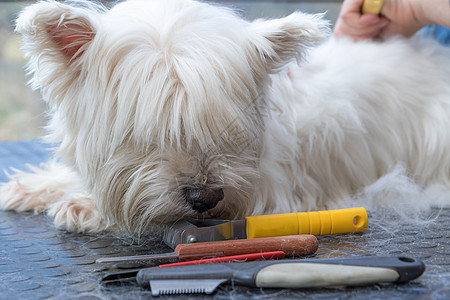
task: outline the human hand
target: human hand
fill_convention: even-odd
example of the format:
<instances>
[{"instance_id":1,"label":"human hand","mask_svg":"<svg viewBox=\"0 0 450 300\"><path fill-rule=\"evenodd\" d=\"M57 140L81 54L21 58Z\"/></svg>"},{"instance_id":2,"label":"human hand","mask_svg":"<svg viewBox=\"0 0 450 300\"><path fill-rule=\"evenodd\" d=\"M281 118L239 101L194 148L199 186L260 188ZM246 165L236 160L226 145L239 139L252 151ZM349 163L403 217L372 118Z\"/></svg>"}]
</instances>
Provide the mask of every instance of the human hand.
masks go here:
<instances>
[{"instance_id":1,"label":"human hand","mask_svg":"<svg viewBox=\"0 0 450 300\"><path fill-rule=\"evenodd\" d=\"M373 38L379 35L384 27L388 25L389 20L381 16L372 14L362 14L361 10L364 0L345 0L341 9L340 14L333 31L336 36L348 36L356 40L368 39Z\"/></svg>"},{"instance_id":2,"label":"human hand","mask_svg":"<svg viewBox=\"0 0 450 300\"><path fill-rule=\"evenodd\" d=\"M423 0L386 0L380 14L389 20L388 24L382 29L379 35L381 38L385 38L396 35L402 35L407 37L411 36L428 23L423 20L423 14L421 6ZM434 5L431 2L430 5Z\"/></svg>"},{"instance_id":3,"label":"human hand","mask_svg":"<svg viewBox=\"0 0 450 300\"><path fill-rule=\"evenodd\" d=\"M420 0L389 0L385 2L380 15L368 14L362 14L360 10L365 0L345 0L342 6L340 15L334 29L334 34L337 36L347 35L356 40L376 38L386 38L395 35L399 35L410 36L426 24L420 22L418 16L420 12Z\"/></svg>"}]
</instances>

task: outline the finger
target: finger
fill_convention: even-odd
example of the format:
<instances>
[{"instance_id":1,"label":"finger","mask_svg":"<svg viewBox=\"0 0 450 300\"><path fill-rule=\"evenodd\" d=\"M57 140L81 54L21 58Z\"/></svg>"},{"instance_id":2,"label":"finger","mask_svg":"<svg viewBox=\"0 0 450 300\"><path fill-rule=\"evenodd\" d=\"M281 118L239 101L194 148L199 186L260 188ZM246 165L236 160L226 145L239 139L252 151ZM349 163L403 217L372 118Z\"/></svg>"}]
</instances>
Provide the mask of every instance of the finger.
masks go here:
<instances>
[{"instance_id":1,"label":"finger","mask_svg":"<svg viewBox=\"0 0 450 300\"><path fill-rule=\"evenodd\" d=\"M341 9L341 13L346 13L350 12L355 13L361 13L361 9L364 2L364 0L347 0L345 1L344 1Z\"/></svg>"},{"instance_id":2,"label":"finger","mask_svg":"<svg viewBox=\"0 0 450 300\"><path fill-rule=\"evenodd\" d=\"M338 19L338 23L341 19L344 23L351 24L355 24L361 16L361 6L364 1L365 0L346 0L348 1L344 1L343 5L342 5Z\"/></svg>"},{"instance_id":3,"label":"finger","mask_svg":"<svg viewBox=\"0 0 450 300\"><path fill-rule=\"evenodd\" d=\"M368 23L364 26L362 26L362 25L358 27L361 32L363 33L370 32L379 31L386 27L390 23L387 19L383 18L379 18L375 20L373 20L369 23Z\"/></svg>"},{"instance_id":4,"label":"finger","mask_svg":"<svg viewBox=\"0 0 450 300\"><path fill-rule=\"evenodd\" d=\"M353 38L355 41L368 40L379 39L383 40L382 36L381 38L382 30L383 29L379 29L379 30L371 32L368 34L363 34Z\"/></svg>"},{"instance_id":5,"label":"finger","mask_svg":"<svg viewBox=\"0 0 450 300\"><path fill-rule=\"evenodd\" d=\"M369 26L375 24L379 22L381 18L377 15L369 14L364 14L360 16L358 20L358 25L361 26Z\"/></svg>"},{"instance_id":6,"label":"finger","mask_svg":"<svg viewBox=\"0 0 450 300\"><path fill-rule=\"evenodd\" d=\"M387 25L390 22L385 19L377 19L374 23L370 23L365 26L345 24L346 23L337 24L334 30L334 34L337 36L341 36L345 35L349 36L353 39L356 40L369 39L377 37L380 33Z\"/></svg>"},{"instance_id":7,"label":"finger","mask_svg":"<svg viewBox=\"0 0 450 300\"><path fill-rule=\"evenodd\" d=\"M361 37L371 38L378 34L380 29L386 25L386 19L377 15L369 14L361 15L361 7L364 1L365 0L346 0L343 4L340 15L334 28L333 33L337 36L349 35L351 37L355 39L361 39Z\"/></svg>"},{"instance_id":8,"label":"finger","mask_svg":"<svg viewBox=\"0 0 450 300\"><path fill-rule=\"evenodd\" d=\"M345 15L343 15L339 21L340 21L350 27L352 27L364 29L368 27L380 26L378 25L381 21L386 19L385 18L372 14L366 14L362 15L358 12L354 13L348 13Z\"/></svg>"}]
</instances>

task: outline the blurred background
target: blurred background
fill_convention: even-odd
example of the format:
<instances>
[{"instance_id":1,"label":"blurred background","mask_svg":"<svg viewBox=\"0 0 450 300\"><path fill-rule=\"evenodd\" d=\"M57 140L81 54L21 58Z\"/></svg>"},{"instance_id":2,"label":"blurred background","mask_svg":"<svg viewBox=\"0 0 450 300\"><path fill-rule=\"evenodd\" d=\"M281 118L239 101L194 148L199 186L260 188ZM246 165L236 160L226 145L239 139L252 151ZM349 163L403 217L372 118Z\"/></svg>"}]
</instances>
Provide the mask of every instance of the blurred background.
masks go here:
<instances>
[{"instance_id":1,"label":"blurred background","mask_svg":"<svg viewBox=\"0 0 450 300\"><path fill-rule=\"evenodd\" d=\"M0 141L26 140L36 138L43 134L42 128L45 123L45 106L40 98L39 91L32 91L27 85L28 78L24 68L25 60L20 49L21 43L20 37L14 33L14 25L15 19L22 8L36 1L11 1L0 0ZM341 4L340 0L334 0L323 1L319 0L273 1L223 1L204 1L212 2L237 9L245 19L252 20L258 18L272 18L281 17L297 10L312 13L320 13L327 12L325 17L335 23Z\"/></svg>"}]
</instances>

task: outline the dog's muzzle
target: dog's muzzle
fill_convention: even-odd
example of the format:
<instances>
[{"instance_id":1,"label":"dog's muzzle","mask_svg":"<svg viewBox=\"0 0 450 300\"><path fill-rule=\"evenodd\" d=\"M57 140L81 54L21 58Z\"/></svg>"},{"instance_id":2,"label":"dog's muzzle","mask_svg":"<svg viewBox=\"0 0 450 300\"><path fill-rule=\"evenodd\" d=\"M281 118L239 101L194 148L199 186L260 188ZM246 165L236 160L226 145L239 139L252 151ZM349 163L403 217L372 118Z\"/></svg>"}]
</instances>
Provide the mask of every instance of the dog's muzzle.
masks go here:
<instances>
[{"instance_id":1,"label":"dog's muzzle","mask_svg":"<svg viewBox=\"0 0 450 300\"><path fill-rule=\"evenodd\" d=\"M213 208L224 198L224 191L220 188L198 187L186 187L184 190L186 202L190 204L193 209L201 213Z\"/></svg>"}]
</instances>

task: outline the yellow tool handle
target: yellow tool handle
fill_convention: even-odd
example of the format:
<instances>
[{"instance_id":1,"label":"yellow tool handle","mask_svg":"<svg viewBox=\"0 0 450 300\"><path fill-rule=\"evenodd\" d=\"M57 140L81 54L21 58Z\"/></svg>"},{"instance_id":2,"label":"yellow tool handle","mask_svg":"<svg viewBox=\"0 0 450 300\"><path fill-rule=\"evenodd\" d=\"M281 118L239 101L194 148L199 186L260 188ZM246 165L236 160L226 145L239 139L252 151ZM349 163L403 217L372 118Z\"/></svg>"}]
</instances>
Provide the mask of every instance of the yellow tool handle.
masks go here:
<instances>
[{"instance_id":1,"label":"yellow tool handle","mask_svg":"<svg viewBox=\"0 0 450 300\"><path fill-rule=\"evenodd\" d=\"M365 14L380 14L382 8L385 1L383 0L365 0L362 7L362 13Z\"/></svg>"},{"instance_id":2,"label":"yellow tool handle","mask_svg":"<svg viewBox=\"0 0 450 300\"><path fill-rule=\"evenodd\" d=\"M367 229L368 223L368 217L365 208L364 207L354 208L334 210L311 212L292 213L254 216L246 217L246 224L247 238L254 238L305 234L318 235L341 234L350 233L363 232Z\"/></svg>"}]
</instances>

